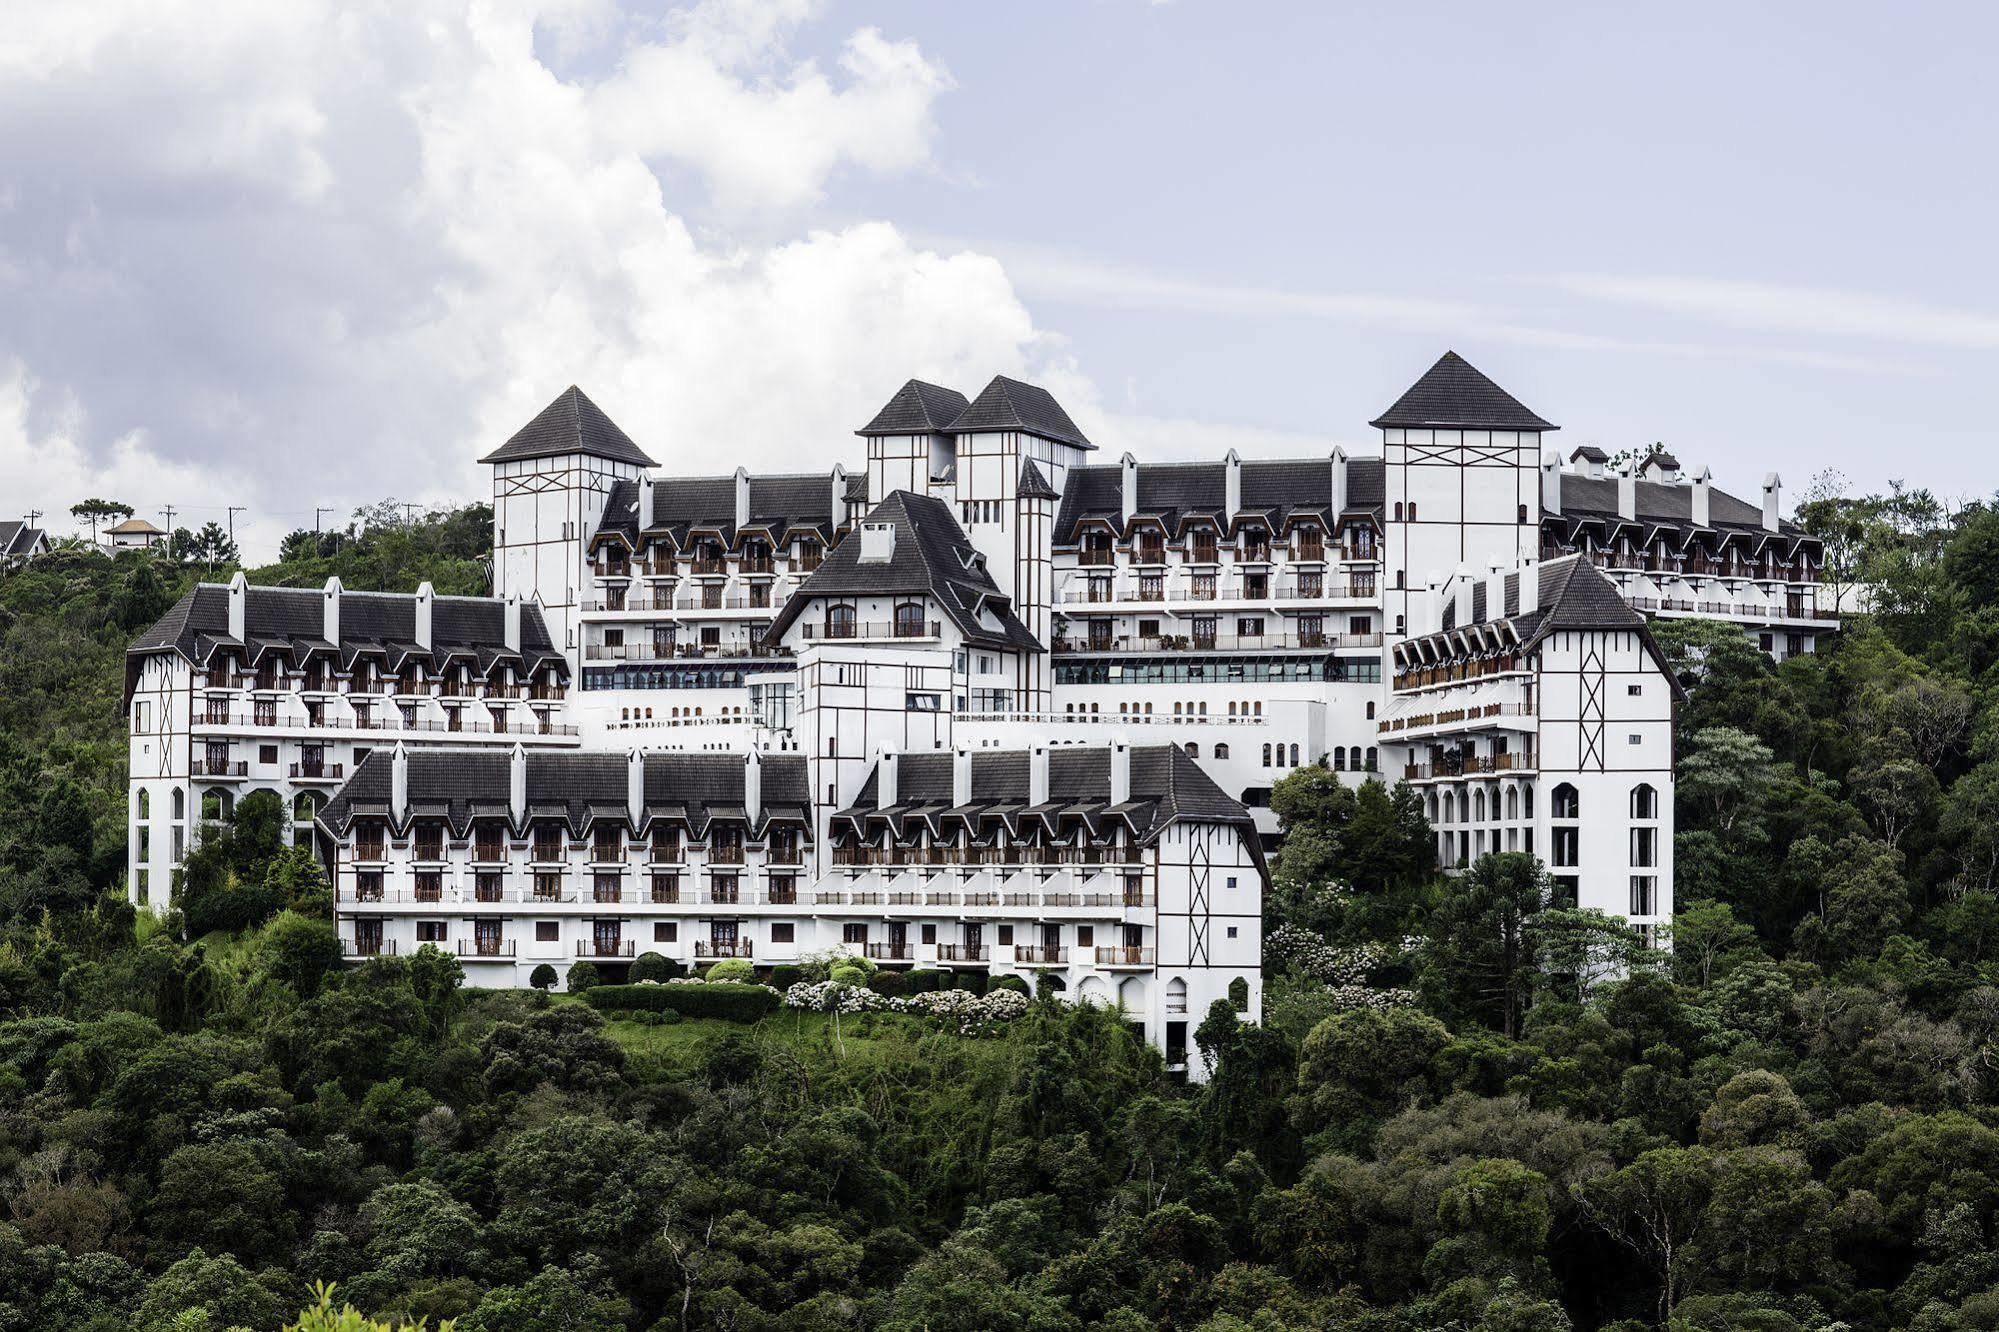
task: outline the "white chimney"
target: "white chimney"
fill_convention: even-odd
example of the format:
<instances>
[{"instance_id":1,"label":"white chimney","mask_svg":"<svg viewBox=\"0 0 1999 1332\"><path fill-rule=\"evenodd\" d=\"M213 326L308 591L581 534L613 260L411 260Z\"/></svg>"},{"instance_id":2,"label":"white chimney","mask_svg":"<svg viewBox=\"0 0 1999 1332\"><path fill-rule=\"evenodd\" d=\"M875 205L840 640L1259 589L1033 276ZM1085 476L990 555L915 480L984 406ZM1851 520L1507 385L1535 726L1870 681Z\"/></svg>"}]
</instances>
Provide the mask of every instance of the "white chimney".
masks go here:
<instances>
[{"instance_id":1,"label":"white chimney","mask_svg":"<svg viewBox=\"0 0 1999 1332\"><path fill-rule=\"evenodd\" d=\"M416 595L414 615L414 641L426 650L431 649L433 637L433 613L435 597L433 585L427 581L420 585Z\"/></svg>"},{"instance_id":2,"label":"white chimney","mask_svg":"<svg viewBox=\"0 0 1999 1332\"><path fill-rule=\"evenodd\" d=\"M1486 580L1487 587L1486 598L1486 617L1490 620L1496 620L1505 616L1505 586L1506 574L1503 566L1496 564L1488 565Z\"/></svg>"},{"instance_id":3,"label":"white chimney","mask_svg":"<svg viewBox=\"0 0 1999 1332\"><path fill-rule=\"evenodd\" d=\"M1541 467L1541 508L1544 516L1561 517L1563 512L1562 487L1562 459L1558 451L1550 450L1544 456Z\"/></svg>"},{"instance_id":4,"label":"white chimney","mask_svg":"<svg viewBox=\"0 0 1999 1332\"><path fill-rule=\"evenodd\" d=\"M1122 804L1130 800L1131 749L1128 742L1121 738L1111 742L1109 758L1109 804L1114 805Z\"/></svg>"},{"instance_id":5,"label":"white chimney","mask_svg":"<svg viewBox=\"0 0 1999 1332\"><path fill-rule=\"evenodd\" d=\"M409 811L409 793L408 754L405 746L399 739L392 753L392 775L391 812L392 822L399 827L406 825Z\"/></svg>"},{"instance_id":6,"label":"white chimney","mask_svg":"<svg viewBox=\"0 0 1999 1332\"><path fill-rule=\"evenodd\" d=\"M1711 470L1703 464L1693 475L1690 493L1690 518L1693 526L1703 528L1711 526Z\"/></svg>"},{"instance_id":7,"label":"white chimney","mask_svg":"<svg viewBox=\"0 0 1999 1332\"><path fill-rule=\"evenodd\" d=\"M1037 742L1029 748L1029 783L1028 802L1030 806L1046 803L1049 797L1049 775L1050 755L1049 746L1044 742Z\"/></svg>"},{"instance_id":8,"label":"white chimney","mask_svg":"<svg viewBox=\"0 0 1999 1332\"><path fill-rule=\"evenodd\" d=\"M1241 461L1238 452L1232 448L1225 457L1225 507L1224 522L1233 517L1241 510Z\"/></svg>"},{"instance_id":9,"label":"white chimney","mask_svg":"<svg viewBox=\"0 0 1999 1332\"><path fill-rule=\"evenodd\" d=\"M1781 493L1782 482L1780 476L1773 472L1766 475L1763 486L1763 506L1762 524L1765 530L1773 533L1778 531L1780 527Z\"/></svg>"},{"instance_id":10,"label":"white chimney","mask_svg":"<svg viewBox=\"0 0 1999 1332\"><path fill-rule=\"evenodd\" d=\"M1528 615L1538 610L1539 559L1530 557L1521 566L1518 582L1518 615Z\"/></svg>"},{"instance_id":11,"label":"white chimney","mask_svg":"<svg viewBox=\"0 0 1999 1332\"><path fill-rule=\"evenodd\" d=\"M763 808L762 783L762 752L752 744L745 758L744 805L749 822L753 827L761 822Z\"/></svg>"},{"instance_id":12,"label":"white chimney","mask_svg":"<svg viewBox=\"0 0 1999 1332\"><path fill-rule=\"evenodd\" d=\"M337 647L340 642L341 599L344 589L340 579L336 576L327 579L323 593L323 621L322 638Z\"/></svg>"},{"instance_id":13,"label":"white chimney","mask_svg":"<svg viewBox=\"0 0 1999 1332\"><path fill-rule=\"evenodd\" d=\"M517 742L511 749L509 779L509 812L516 829L524 824L527 804L526 759L524 747Z\"/></svg>"},{"instance_id":14,"label":"white chimney","mask_svg":"<svg viewBox=\"0 0 1999 1332\"><path fill-rule=\"evenodd\" d=\"M896 542L896 529L892 522L863 522L860 529L861 544L858 559L862 563L887 563L892 559Z\"/></svg>"},{"instance_id":15,"label":"white chimney","mask_svg":"<svg viewBox=\"0 0 1999 1332\"><path fill-rule=\"evenodd\" d=\"M876 756L877 786L877 808L885 809L897 805L899 796L899 778L896 752L878 752Z\"/></svg>"},{"instance_id":16,"label":"white chimney","mask_svg":"<svg viewBox=\"0 0 1999 1332\"><path fill-rule=\"evenodd\" d=\"M1632 464L1627 461L1618 471L1616 479L1618 513L1621 518L1628 521L1636 519L1636 480Z\"/></svg>"},{"instance_id":17,"label":"white chimney","mask_svg":"<svg viewBox=\"0 0 1999 1332\"><path fill-rule=\"evenodd\" d=\"M735 484L734 523L738 532L750 523L750 476L745 467L739 466L734 473Z\"/></svg>"},{"instance_id":18,"label":"white chimney","mask_svg":"<svg viewBox=\"0 0 1999 1332\"><path fill-rule=\"evenodd\" d=\"M1473 575L1468 567L1461 565L1451 585L1455 608L1454 627L1462 628L1473 622Z\"/></svg>"},{"instance_id":19,"label":"white chimney","mask_svg":"<svg viewBox=\"0 0 1999 1332\"><path fill-rule=\"evenodd\" d=\"M521 651L522 643L522 613L521 602L518 594L508 593L503 605L503 637L505 645L509 650L517 653Z\"/></svg>"},{"instance_id":20,"label":"white chimney","mask_svg":"<svg viewBox=\"0 0 1999 1332\"><path fill-rule=\"evenodd\" d=\"M836 532L848 521L847 484L847 473L842 464L835 464L831 472L830 486L831 492L830 501L831 529Z\"/></svg>"},{"instance_id":21,"label":"white chimney","mask_svg":"<svg viewBox=\"0 0 1999 1332\"><path fill-rule=\"evenodd\" d=\"M645 811L645 757L641 750L635 747L628 751L627 774L627 810L629 822L632 828L637 829L642 825Z\"/></svg>"},{"instance_id":22,"label":"white chimney","mask_svg":"<svg viewBox=\"0 0 1999 1332\"><path fill-rule=\"evenodd\" d=\"M1348 457L1343 447L1336 445L1332 452L1330 462L1329 535L1337 531L1340 517L1348 505Z\"/></svg>"},{"instance_id":23,"label":"white chimney","mask_svg":"<svg viewBox=\"0 0 1999 1332\"><path fill-rule=\"evenodd\" d=\"M954 806L965 806L971 802L972 782L972 756L969 748L961 745L954 748L952 778L952 800Z\"/></svg>"},{"instance_id":24,"label":"white chimney","mask_svg":"<svg viewBox=\"0 0 1999 1332\"><path fill-rule=\"evenodd\" d=\"M1127 451L1120 460L1121 479L1122 520L1127 529L1137 510L1138 464L1133 454Z\"/></svg>"},{"instance_id":25,"label":"white chimney","mask_svg":"<svg viewBox=\"0 0 1999 1332\"><path fill-rule=\"evenodd\" d=\"M228 631L231 638L239 642L246 642L247 605L247 578L239 568L233 575L228 585Z\"/></svg>"},{"instance_id":26,"label":"white chimney","mask_svg":"<svg viewBox=\"0 0 1999 1332\"><path fill-rule=\"evenodd\" d=\"M635 527L640 534L651 526L654 508L654 483L650 473L641 473L637 483Z\"/></svg>"}]
</instances>

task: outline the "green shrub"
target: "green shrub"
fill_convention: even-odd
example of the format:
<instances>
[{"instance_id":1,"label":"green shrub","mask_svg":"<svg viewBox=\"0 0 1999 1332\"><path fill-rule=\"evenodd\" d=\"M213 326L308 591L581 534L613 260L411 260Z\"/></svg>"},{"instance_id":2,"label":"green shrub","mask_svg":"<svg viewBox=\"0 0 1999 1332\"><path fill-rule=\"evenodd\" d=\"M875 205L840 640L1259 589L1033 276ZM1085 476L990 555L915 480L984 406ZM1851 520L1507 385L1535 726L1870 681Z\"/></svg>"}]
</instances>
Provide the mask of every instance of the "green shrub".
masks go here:
<instances>
[{"instance_id":1,"label":"green shrub","mask_svg":"<svg viewBox=\"0 0 1999 1332\"><path fill-rule=\"evenodd\" d=\"M1030 988L1024 979L1018 975L1008 974L992 979L989 989L994 991L1003 990L1008 990L1031 996Z\"/></svg>"},{"instance_id":2,"label":"green shrub","mask_svg":"<svg viewBox=\"0 0 1999 1332\"><path fill-rule=\"evenodd\" d=\"M646 981L662 982L685 974L685 969L680 963L655 952L646 952L638 956L628 969L628 982L635 983Z\"/></svg>"},{"instance_id":3,"label":"green shrub","mask_svg":"<svg viewBox=\"0 0 1999 1332\"><path fill-rule=\"evenodd\" d=\"M982 995L987 992L991 979L988 973L976 971L955 972L952 987L965 990L976 995Z\"/></svg>"},{"instance_id":4,"label":"green shrub","mask_svg":"<svg viewBox=\"0 0 1999 1332\"><path fill-rule=\"evenodd\" d=\"M1228 997L1231 1006L1237 1013L1246 1012L1249 1007L1249 988L1247 978L1238 975L1229 982Z\"/></svg>"},{"instance_id":5,"label":"green shrub","mask_svg":"<svg viewBox=\"0 0 1999 1332\"><path fill-rule=\"evenodd\" d=\"M769 968L769 985L781 991L802 982L804 975L802 967L790 964L779 964Z\"/></svg>"},{"instance_id":6,"label":"green shrub","mask_svg":"<svg viewBox=\"0 0 1999 1332\"><path fill-rule=\"evenodd\" d=\"M742 958L728 958L715 962L705 974L703 979L720 982L748 982L754 979L754 968L749 960Z\"/></svg>"},{"instance_id":7,"label":"green shrub","mask_svg":"<svg viewBox=\"0 0 1999 1332\"><path fill-rule=\"evenodd\" d=\"M909 994L933 992L942 988L946 973L933 969L915 969L905 973L905 991Z\"/></svg>"},{"instance_id":8,"label":"green shrub","mask_svg":"<svg viewBox=\"0 0 1999 1332\"><path fill-rule=\"evenodd\" d=\"M584 999L591 1007L606 1012L673 1011L684 1017L711 1017L747 1023L760 1020L779 1007L779 995L764 986L729 983L636 985L599 985L589 990Z\"/></svg>"},{"instance_id":9,"label":"green shrub","mask_svg":"<svg viewBox=\"0 0 1999 1332\"><path fill-rule=\"evenodd\" d=\"M907 990L907 973L883 969L867 979L868 988L881 995L893 998L904 994Z\"/></svg>"},{"instance_id":10,"label":"green shrub","mask_svg":"<svg viewBox=\"0 0 1999 1332\"><path fill-rule=\"evenodd\" d=\"M832 968L828 979L834 984L851 987L862 987L867 984L868 974L861 968L843 965Z\"/></svg>"},{"instance_id":11,"label":"green shrub","mask_svg":"<svg viewBox=\"0 0 1999 1332\"><path fill-rule=\"evenodd\" d=\"M547 963L541 963L536 966L530 976L530 984L534 989L545 992L552 989L558 982L558 975L553 966Z\"/></svg>"},{"instance_id":12,"label":"green shrub","mask_svg":"<svg viewBox=\"0 0 1999 1332\"><path fill-rule=\"evenodd\" d=\"M601 974L594 964L586 960L573 963L568 971L566 981L567 989L572 993L583 993L602 983Z\"/></svg>"}]
</instances>

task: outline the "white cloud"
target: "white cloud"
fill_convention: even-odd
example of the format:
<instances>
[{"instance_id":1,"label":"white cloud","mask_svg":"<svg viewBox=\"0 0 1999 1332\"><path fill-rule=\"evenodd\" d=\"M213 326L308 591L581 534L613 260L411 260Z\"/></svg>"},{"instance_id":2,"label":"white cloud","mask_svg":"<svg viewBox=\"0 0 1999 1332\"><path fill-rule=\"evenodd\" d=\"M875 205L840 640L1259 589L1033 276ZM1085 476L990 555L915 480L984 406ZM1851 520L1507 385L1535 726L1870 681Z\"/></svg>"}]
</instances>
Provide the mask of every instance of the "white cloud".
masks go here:
<instances>
[{"instance_id":1,"label":"white cloud","mask_svg":"<svg viewBox=\"0 0 1999 1332\"><path fill-rule=\"evenodd\" d=\"M866 29L845 36L836 73L790 57L783 46L816 4L707 3L643 33L595 0L566 3L107 3L33 7L0 33L0 365L12 366L12 427L0 435L0 480L15 506L54 509L109 488L149 513L163 505L246 503L274 532L310 522L313 505L469 499L484 480L472 463L571 381L580 383L670 468L823 467L855 453L849 430L910 373L976 388L992 373L1046 369L1051 350L992 258L922 249L880 222L799 234L797 213L840 170L907 171L925 166L946 73L915 46ZM555 66L608 40L618 58L591 74ZM690 227L689 212L713 203L722 229ZM50 440L62 441L61 467L41 465Z\"/></svg>"},{"instance_id":2,"label":"white cloud","mask_svg":"<svg viewBox=\"0 0 1999 1332\"><path fill-rule=\"evenodd\" d=\"M1999 316L1851 290L1674 276L1567 274L1548 279L1552 285L1581 296L1701 319L1733 328L1821 336L1861 338L1918 345L1976 350L1999 349Z\"/></svg>"}]
</instances>

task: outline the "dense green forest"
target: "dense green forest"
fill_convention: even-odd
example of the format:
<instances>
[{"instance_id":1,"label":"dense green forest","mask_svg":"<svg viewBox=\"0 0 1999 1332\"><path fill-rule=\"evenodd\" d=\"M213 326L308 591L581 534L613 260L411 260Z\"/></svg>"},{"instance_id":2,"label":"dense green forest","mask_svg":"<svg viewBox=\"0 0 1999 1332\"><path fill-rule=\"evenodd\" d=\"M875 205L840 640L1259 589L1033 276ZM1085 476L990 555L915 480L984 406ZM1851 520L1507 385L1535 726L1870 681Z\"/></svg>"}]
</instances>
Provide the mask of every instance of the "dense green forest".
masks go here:
<instances>
[{"instance_id":1,"label":"dense green forest","mask_svg":"<svg viewBox=\"0 0 1999 1332\"><path fill-rule=\"evenodd\" d=\"M1822 653L1773 665L1738 630L1691 620L1658 631L1690 694L1679 721L1678 912L1671 954L1640 949L1617 923L1558 906L1536 861L1499 854L1442 883L1414 794L1305 768L1275 792L1286 835L1268 901L1267 1002L1256 1026L1218 1004L1196 1036L1212 1079L1184 1086L1110 1013L1035 999L1009 1020L962 1022L839 999L843 986L895 991L897 982L832 964L824 1008L696 1017L591 1004L584 973L552 992L468 993L454 960L432 951L341 969L318 876L251 814L207 837L170 918L138 920L114 891L123 854L122 649L128 637L229 554L195 541L164 558L59 553L0 581L0 1329L277 1330L319 1301L310 1328L455 1319L458 1332L1194 1330L1207 1331L1626 1328L1999 1330L1999 511L1900 492L1861 501L1816 497L1802 516L1827 539L1835 580L1867 583L1873 609ZM298 533L264 580L477 591L484 515L472 509L404 523L382 510L333 540Z\"/></svg>"}]
</instances>

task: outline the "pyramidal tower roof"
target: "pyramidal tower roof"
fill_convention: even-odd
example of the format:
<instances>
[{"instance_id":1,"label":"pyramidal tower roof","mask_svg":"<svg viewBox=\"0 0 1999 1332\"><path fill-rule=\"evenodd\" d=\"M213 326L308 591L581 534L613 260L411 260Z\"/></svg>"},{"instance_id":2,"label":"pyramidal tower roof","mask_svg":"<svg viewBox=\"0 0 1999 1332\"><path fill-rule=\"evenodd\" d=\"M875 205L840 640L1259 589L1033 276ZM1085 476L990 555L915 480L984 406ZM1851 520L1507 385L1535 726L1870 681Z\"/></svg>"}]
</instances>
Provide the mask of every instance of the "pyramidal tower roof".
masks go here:
<instances>
[{"instance_id":1,"label":"pyramidal tower roof","mask_svg":"<svg viewBox=\"0 0 1999 1332\"><path fill-rule=\"evenodd\" d=\"M1053 396L1044 388L996 375L982 392L948 427L954 433L968 433L1019 430L1087 449L1095 447L1082 433Z\"/></svg>"},{"instance_id":2,"label":"pyramidal tower roof","mask_svg":"<svg viewBox=\"0 0 1999 1332\"><path fill-rule=\"evenodd\" d=\"M642 467L653 467L657 464L601 409L573 383L499 448L480 459L487 464L581 453Z\"/></svg>"},{"instance_id":3,"label":"pyramidal tower roof","mask_svg":"<svg viewBox=\"0 0 1999 1332\"><path fill-rule=\"evenodd\" d=\"M1455 428L1542 431L1552 431L1559 428L1535 414L1452 350L1447 352L1383 414L1369 424L1377 428Z\"/></svg>"},{"instance_id":4,"label":"pyramidal tower roof","mask_svg":"<svg viewBox=\"0 0 1999 1332\"><path fill-rule=\"evenodd\" d=\"M855 433L866 436L944 433L969 404L964 395L952 389L912 378L898 390L869 423Z\"/></svg>"}]
</instances>

